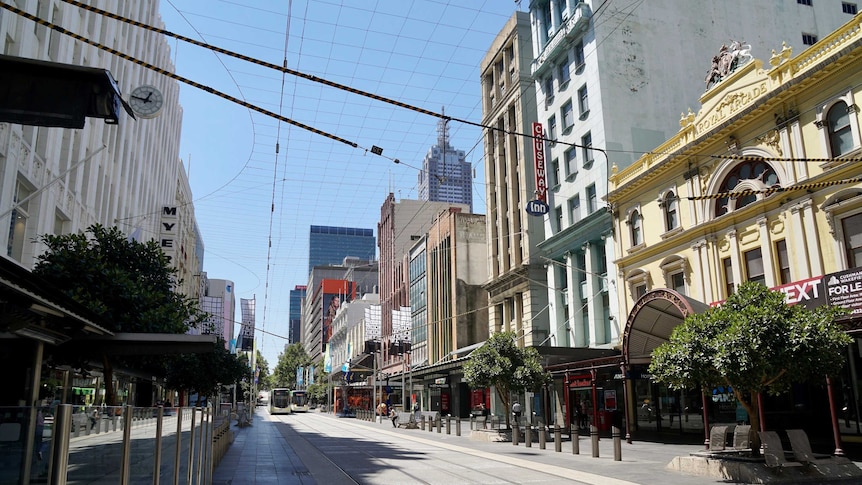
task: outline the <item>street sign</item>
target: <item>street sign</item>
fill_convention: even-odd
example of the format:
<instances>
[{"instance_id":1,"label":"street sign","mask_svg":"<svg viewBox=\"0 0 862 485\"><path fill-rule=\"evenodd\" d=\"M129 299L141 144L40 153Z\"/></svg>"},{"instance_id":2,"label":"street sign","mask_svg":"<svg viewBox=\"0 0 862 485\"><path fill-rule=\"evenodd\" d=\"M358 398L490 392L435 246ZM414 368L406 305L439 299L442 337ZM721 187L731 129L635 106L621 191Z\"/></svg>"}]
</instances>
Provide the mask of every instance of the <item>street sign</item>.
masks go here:
<instances>
[{"instance_id":1,"label":"street sign","mask_svg":"<svg viewBox=\"0 0 862 485\"><path fill-rule=\"evenodd\" d=\"M549 212L549 207L547 203L543 201L539 200L532 200L527 203L526 207L526 211L529 215L536 216L543 216Z\"/></svg>"}]
</instances>

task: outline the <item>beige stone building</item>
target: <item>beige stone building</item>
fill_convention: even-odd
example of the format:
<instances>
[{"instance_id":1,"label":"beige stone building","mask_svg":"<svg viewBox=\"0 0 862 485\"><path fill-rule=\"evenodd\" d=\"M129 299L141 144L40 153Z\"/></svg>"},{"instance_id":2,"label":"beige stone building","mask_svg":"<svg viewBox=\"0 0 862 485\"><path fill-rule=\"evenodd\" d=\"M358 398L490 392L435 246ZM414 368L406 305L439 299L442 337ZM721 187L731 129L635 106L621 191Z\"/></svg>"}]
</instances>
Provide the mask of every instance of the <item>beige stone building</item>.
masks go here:
<instances>
[{"instance_id":1,"label":"beige stone building","mask_svg":"<svg viewBox=\"0 0 862 485\"><path fill-rule=\"evenodd\" d=\"M699 391L675 392L652 382L646 371L652 350L665 341L683 318L727 297L741 282L756 281L785 292L789 303L848 306L858 313L843 322L851 334L859 324L858 314L862 309L862 272L850 270L862 266L862 143L859 121L862 19L858 17L805 50L776 44L771 56L741 43L730 44L716 54L716 75L702 96L700 110L682 106L679 133L625 169L612 174L608 202L612 206L618 302L623 320L621 368L614 369L598 387L626 392L628 431L678 428L683 432L704 433L701 406L706 406L711 423L745 421L727 389L715 388L710 399L702 398ZM766 399L765 410L770 429L805 426L814 441L828 444L832 437L826 382L796 387L786 396ZM836 412L840 414L841 434L860 437L859 396L860 338L849 348L846 372L833 386Z\"/></svg>"}]
</instances>

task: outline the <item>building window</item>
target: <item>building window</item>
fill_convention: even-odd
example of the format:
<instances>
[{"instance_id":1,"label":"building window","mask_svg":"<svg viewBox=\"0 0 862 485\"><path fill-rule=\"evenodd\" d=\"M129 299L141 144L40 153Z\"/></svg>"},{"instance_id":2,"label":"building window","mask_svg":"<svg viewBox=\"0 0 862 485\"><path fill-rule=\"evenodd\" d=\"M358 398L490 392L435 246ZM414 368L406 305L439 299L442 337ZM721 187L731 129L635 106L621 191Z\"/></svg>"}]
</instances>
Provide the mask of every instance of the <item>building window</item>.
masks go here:
<instances>
[{"instance_id":1,"label":"building window","mask_svg":"<svg viewBox=\"0 0 862 485\"><path fill-rule=\"evenodd\" d=\"M843 13L854 15L857 13L857 5L852 3L842 2L842 9Z\"/></svg>"},{"instance_id":2,"label":"building window","mask_svg":"<svg viewBox=\"0 0 862 485\"><path fill-rule=\"evenodd\" d=\"M563 90L567 84L570 80L570 63L567 55L563 60L562 64L559 66L560 84L560 90Z\"/></svg>"},{"instance_id":3,"label":"building window","mask_svg":"<svg viewBox=\"0 0 862 485\"><path fill-rule=\"evenodd\" d=\"M848 268L862 267L862 212L855 215L842 219L842 225L844 240L844 245Z\"/></svg>"},{"instance_id":4,"label":"building window","mask_svg":"<svg viewBox=\"0 0 862 485\"><path fill-rule=\"evenodd\" d=\"M592 133L588 132L581 137L582 154L584 162L584 167L589 168L592 164L594 159L592 147L592 141L591 134Z\"/></svg>"},{"instance_id":5,"label":"building window","mask_svg":"<svg viewBox=\"0 0 862 485\"><path fill-rule=\"evenodd\" d=\"M551 171L553 179L552 181L553 186L557 186L561 184L559 162L556 158L551 161Z\"/></svg>"},{"instance_id":6,"label":"building window","mask_svg":"<svg viewBox=\"0 0 862 485\"><path fill-rule=\"evenodd\" d=\"M568 179L576 175L578 170L576 160L576 149L573 147L565 151L565 161L566 175Z\"/></svg>"},{"instance_id":7,"label":"building window","mask_svg":"<svg viewBox=\"0 0 862 485\"><path fill-rule=\"evenodd\" d=\"M758 160L741 163L732 169L725 177L717 192L721 193L744 189L761 190L780 186L776 172L768 163ZM759 198L768 197L774 194L752 194L742 197L724 197L717 200L715 206L715 217L740 209L754 202Z\"/></svg>"},{"instance_id":8,"label":"building window","mask_svg":"<svg viewBox=\"0 0 862 485\"><path fill-rule=\"evenodd\" d=\"M673 191L669 191L665 196L663 200L664 217L665 221L666 231L670 231L679 227L678 204L678 199Z\"/></svg>"},{"instance_id":9,"label":"building window","mask_svg":"<svg viewBox=\"0 0 862 485\"><path fill-rule=\"evenodd\" d=\"M573 111L573 105L571 99L562 105L561 112L562 130L566 131L570 130L573 126L574 122Z\"/></svg>"},{"instance_id":10,"label":"building window","mask_svg":"<svg viewBox=\"0 0 862 485\"><path fill-rule=\"evenodd\" d=\"M817 41L817 36L813 34L807 33L803 33L802 36L803 44L806 45L812 45L816 43Z\"/></svg>"},{"instance_id":11,"label":"building window","mask_svg":"<svg viewBox=\"0 0 862 485\"><path fill-rule=\"evenodd\" d=\"M592 184L587 187L587 209L589 215L596 211L597 207L596 191L595 184Z\"/></svg>"},{"instance_id":12,"label":"building window","mask_svg":"<svg viewBox=\"0 0 862 485\"><path fill-rule=\"evenodd\" d=\"M555 230L558 232L562 230L563 226L563 212L561 207L557 206L554 211L555 223L556 225Z\"/></svg>"},{"instance_id":13,"label":"building window","mask_svg":"<svg viewBox=\"0 0 862 485\"><path fill-rule=\"evenodd\" d=\"M731 258L722 258L722 264L724 276L725 288L725 296L728 297L735 292L735 287L732 264Z\"/></svg>"},{"instance_id":14,"label":"building window","mask_svg":"<svg viewBox=\"0 0 862 485\"><path fill-rule=\"evenodd\" d=\"M580 119L584 119L587 115L589 111L589 107L588 98L587 87L585 83L578 91L579 111Z\"/></svg>"},{"instance_id":15,"label":"building window","mask_svg":"<svg viewBox=\"0 0 862 485\"><path fill-rule=\"evenodd\" d=\"M775 251L778 265L779 283L782 284L786 284L791 282L791 274L786 242L785 240L780 240L775 243Z\"/></svg>"},{"instance_id":16,"label":"building window","mask_svg":"<svg viewBox=\"0 0 862 485\"><path fill-rule=\"evenodd\" d=\"M629 222L631 234L631 245L634 247L643 244L643 238L641 222L641 218L640 214L638 210L633 210L630 215Z\"/></svg>"},{"instance_id":17,"label":"building window","mask_svg":"<svg viewBox=\"0 0 862 485\"><path fill-rule=\"evenodd\" d=\"M557 125L555 116L551 116L548 120L548 130L546 134L546 137L552 144L555 143L556 137L556 125Z\"/></svg>"},{"instance_id":18,"label":"building window","mask_svg":"<svg viewBox=\"0 0 862 485\"><path fill-rule=\"evenodd\" d=\"M16 184L13 200L13 209L10 215L10 225L7 246L7 256L19 262L23 260L23 252L28 220L29 201L25 200L33 193L19 179Z\"/></svg>"},{"instance_id":19,"label":"building window","mask_svg":"<svg viewBox=\"0 0 862 485\"><path fill-rule=\"evenodd\" d=\"M585 62L585 59L583 42L578 42L574 49L574 58L575 68L576 72L581 70Z\"/></svg>"},{"instance_id":20,"label":"building window","mask_svg":"<svg viewBox=\"0 0 862 485\"><path fill-rule=\"evenodd\" d=\"M580 199L577 195L569 199L568 205L569 203L569 210L572 224L577 223L580 219Z\"/></svg>"},{"instance_id":21,"label":"building window","mask_svg":"<svg viewBox=\"0 0 862 485\"><path fill-rule=\"evenodd\" d=\"M669 275L669 280L671 284L671 289L672 289L681 294L684 295L686 294L685 282L684 273L681 271Z\"/></svg>"},{"instance_id":22,"label":"building window","mask_svg":"<svg viewBox=\"0 0 862 485\"><path fill-rule=\"evenodd\" d=\"M801 5L812 6L812 0L797 0L797 3Z\"/></svg>"},{"instance_id":23,"label":"building window","mask_svg":"<svg viewBox=\"0 0 862 485\"><path fill-rule=\"evenodd\" d=\"M634 299L637 300L644 296L646 294L647 290L647 285L645 284L641 284L636 286L635 286L633 291L634 295Z\"/></svg>"},{"instance_id":24,"label":"building window","mask_svg":"<svg viewBox=\"0 0 862 485\"><path fill-rule=\"evenodd\" d=\"M761 249L757 248L744 253L746 276L747 281L751 281L763 284L765 284L765 278L763 262Z\"/></svg>"},{"instance_id":25,"label":"building window","mask_svg":"<svg viewBox=\"0 0 862 485\"><path fill-rule=\"evenodd\" d=\"M829 142L831 150L831 156L836 157L849 152L853 147L853 138L847 104L842 101L833 105L829 110L827 116L827 124L829 136Z\"/></svg>"},{"instance_id":26,"label":"building window","mask_svg":"<svg viewBox=\"0 0 862 485\"><path fill-rule=\"evenodd\" d=\"M545 94L546 103L546 107L551 105L553 101L554 97L553 80L553 76L549 76L543 81L543 86Z\"/></svg>"}]
</instances>

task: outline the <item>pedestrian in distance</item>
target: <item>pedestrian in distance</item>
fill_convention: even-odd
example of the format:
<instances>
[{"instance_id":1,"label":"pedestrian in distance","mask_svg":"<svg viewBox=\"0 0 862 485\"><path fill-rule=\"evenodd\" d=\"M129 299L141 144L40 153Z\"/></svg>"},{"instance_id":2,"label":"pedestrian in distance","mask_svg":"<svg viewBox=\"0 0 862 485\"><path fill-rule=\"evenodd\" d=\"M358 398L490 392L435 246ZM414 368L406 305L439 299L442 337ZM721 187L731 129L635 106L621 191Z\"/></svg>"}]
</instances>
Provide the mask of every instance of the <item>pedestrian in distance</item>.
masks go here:
<instances>
[{"instance_id":1,"label":"pedestrian in distance","mask_svg":"<svg viewBox=\"0 0 862 485\"><path fill-rule=\"evenodd\" d=\"M389 416L392 422L393 427L397 427L397 421L398 417L397 413L394 408L390 410L390 412Z\"/></svg>"},{"instance_id":2,"label":"pedestrian in distance","mask_svg":"<svg viewBox=\"0 0 862 485\"><path fill-rule=\"evenodd\" d=\"M484 403L480 403L479 407L480 413L483 419L483 429L487 428L487 422L490 414L489 410L485 407Z\"/></svg>"},{"instance_id":3,"label":"pedestrian in distance","mask_svg":"<svg viewBox=\"0 0 862 485\"><path fill-rule=\"evenodd\" d=\"M380 422L382 423L383 416L387 416L387 407L385 402L381 402L377 407L377 413L379 417L380 415Z\"/></svg>"},{"instance_id":4,"label":"pedestrian in distance","mask_svg":"<svg viewBox=\"0 0 862 485\"><path fill-rule=\"evenodd\" d=\"M516 400L512 406L512 409L513 415L515 419L516 424L519 423L521 415L522 412L520 403Z\"/></svg>"}]
</instances>

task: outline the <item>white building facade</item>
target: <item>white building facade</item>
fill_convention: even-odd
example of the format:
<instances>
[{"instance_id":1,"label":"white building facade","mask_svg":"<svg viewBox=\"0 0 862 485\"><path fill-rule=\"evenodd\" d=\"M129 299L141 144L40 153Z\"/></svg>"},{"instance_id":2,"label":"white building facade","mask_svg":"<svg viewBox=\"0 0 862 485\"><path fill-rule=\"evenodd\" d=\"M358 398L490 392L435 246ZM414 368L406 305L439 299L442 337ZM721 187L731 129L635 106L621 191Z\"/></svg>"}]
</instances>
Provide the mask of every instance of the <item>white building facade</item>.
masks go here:
<instances>
[{"instance_id":1,"label":"white building facade","mask_svg":"<svg viewBox=\"0 0 862 485\"><path fill-rule=\"evenodd\" d=\"M125 99L136 86L149 85L157 87L164 96L164 106L159 117L134 120L123 111L117 125L106 124L102 119L88 118L82 130L0 123L0 220L0 224L11 230L0 231L0 241L5 249L5 256L30 269L45 247L37 241L39 235L79 232L96 223L117 227L140 240L172 240L168 253L203 251L193 214L187 208L169 215L173 225L166 237L163 217L167 208L177 209L179 196L190 199L186 174L178 154L183 109L178 105L179 87L177 82L110 53L71 38L6 10L0 10L0 51L5 55L107 69L113 75ZM173 71L170 49L164 37L96 14L57 0L17 0L14 6L53 24L169 71ZM132 0L115 4L94 1L86 2L140 22L162 28L158 1ZM181 278L190 282L200 273L201 253L183 262Z\"/></svg>"}]
</instances>

